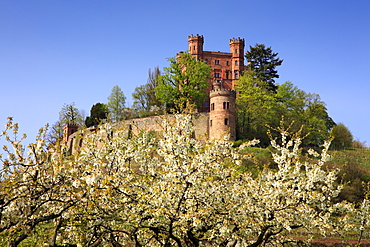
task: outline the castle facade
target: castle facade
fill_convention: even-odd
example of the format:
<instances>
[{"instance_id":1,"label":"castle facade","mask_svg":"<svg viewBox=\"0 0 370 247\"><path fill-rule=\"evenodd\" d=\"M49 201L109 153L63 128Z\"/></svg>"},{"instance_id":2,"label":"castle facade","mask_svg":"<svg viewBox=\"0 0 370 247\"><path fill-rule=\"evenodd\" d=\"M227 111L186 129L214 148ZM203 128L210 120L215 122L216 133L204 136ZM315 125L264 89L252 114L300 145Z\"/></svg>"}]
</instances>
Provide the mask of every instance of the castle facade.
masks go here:
<instances>
[{"instance_id":1,"label":"castle facade","mask_svg":"<svg viewBox=\"0 0 370 247\"><path fill-rule=\"evenodd\" d=\"M234 87L241 74L247 68L244 64L244 48L245 46L244 39L238 38L229 39L230 52L225 52L203 51L204 39L203 35L192 35L188 37L188 48L189 52L195 59L207 62L210 66L212 71L212 75L207 92L208 96L205 103L194 116L194 123L195 130L194 137L198 139L217 139L221 138L227 134L230 140L236 140L236 91L234 91ZM115 129L120 130L124 129L129 130L134 134L143 131L161 131L162 122L169 116L156 116L146 118L125 120L119 123L112 124ZM98 132L98 129L90 129L76 132L78 126L66 125L64 131L64 142L69 148L69 152L74 152L79 146L83 145L83 138L78 137Z\"/></svg>"},{"instance_id":2,"label":"castle facade","mask_svg":"<svg viewBox=\"0 0 370 247\"><path fill-rule=\"evenodd\" d=\"M199 109L200 111L209 112L209 139L215 139L220 138L225 132L229 132L230 140L236 140L236 109L235 105L236 97L236 92L234 91L234 87L242 72L247 68L244 64L244 53L245 43L244 39L238 38L234 38L229 41L230 52L225 52L205 51L203 47L204 45L204 36L196 34L188 36L188 52L197 60L202 60L210 65L212 73L207 93L209 96L206 100L205 104Z\"/></svg>"}]
</instances>

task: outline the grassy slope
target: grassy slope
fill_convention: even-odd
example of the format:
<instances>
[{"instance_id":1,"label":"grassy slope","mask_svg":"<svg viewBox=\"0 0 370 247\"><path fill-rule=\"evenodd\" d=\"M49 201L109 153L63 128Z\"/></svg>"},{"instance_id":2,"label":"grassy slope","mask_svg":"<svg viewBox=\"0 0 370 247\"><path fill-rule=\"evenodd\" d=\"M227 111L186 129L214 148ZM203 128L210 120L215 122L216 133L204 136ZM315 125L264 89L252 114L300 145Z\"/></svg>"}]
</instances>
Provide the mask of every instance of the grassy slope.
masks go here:
<instances>
[{"instance_id":1,"label":"grassy slope","mask_svg":"<svg viewBox=\"0 0 370 247\"><path fill-rule=\"evenodd\" d=\"M345 186L338 200L346 200L354 202L359 202L363 197L363 182L370 182L370 149L353 149L351 150L329 151L332 158L327 164L327 168L340 168L341 170L338 178L338 182L344 182ZM244 157L242 165L240 169L244 171L252 172L253 174L257 175L259 170L266 166L270 168L275 168L274 162L272 160L270 150L263 148L255 148L251 147L244 150L243 153Z\"/></svg>"}]
</instances>

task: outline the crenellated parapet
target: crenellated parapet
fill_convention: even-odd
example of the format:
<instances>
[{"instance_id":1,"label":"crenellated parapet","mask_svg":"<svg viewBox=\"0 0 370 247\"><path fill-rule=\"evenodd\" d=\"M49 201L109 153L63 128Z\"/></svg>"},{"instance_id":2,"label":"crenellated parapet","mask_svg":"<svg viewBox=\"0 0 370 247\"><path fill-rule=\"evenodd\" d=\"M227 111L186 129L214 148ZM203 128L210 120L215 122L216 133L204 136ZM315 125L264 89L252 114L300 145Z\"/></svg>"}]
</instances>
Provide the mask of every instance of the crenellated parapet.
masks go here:
<instances>
[{"instance_id":1,"label":"crenellated parapet","mask_svg":"<svg viewBox=\"0 0 370 247\"><path fill-rule=\"evenodd\" d=\"M236 91L231 89L214 89L210 91L209 97L212 98L218 96L226 96L236 98Z\"/></svg>"},{"instance_id":2,"label":"crenellated parapet","mask_svg":"<svg viewBox=\"0 0 370 247\"><path fill-rule=\"evenodd\" d=\"M195 34L197 35L189 35L188 37L188 41L196 40L204 42L204 38L203 35Z\"/></svg>"},{"instance_id":3,"label":"crenellated parapet","mask_svg":"<svg viewBox=\"0 0 370 247\"><path fill-rule=\"evenodd\" d=\"M241 44L242 42L243 46L245 42L244 38L243 38L237 37L239 38L234 38L230 39L230 44Z\"/></svg>"}]
</instances>

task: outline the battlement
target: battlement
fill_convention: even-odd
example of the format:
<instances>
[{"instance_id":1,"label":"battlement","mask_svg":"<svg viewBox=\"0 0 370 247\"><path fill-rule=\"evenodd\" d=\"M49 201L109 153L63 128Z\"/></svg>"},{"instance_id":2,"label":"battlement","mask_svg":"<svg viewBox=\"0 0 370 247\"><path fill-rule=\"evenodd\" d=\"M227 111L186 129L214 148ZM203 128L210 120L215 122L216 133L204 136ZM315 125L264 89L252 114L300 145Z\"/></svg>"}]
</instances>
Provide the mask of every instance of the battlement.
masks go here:
<instances>
[{"instance_id":1,"label":"battlement","mask_svg":"<svg viewBox=\"0 0 370 247\"><path fill-rule=\"evenodd\" d=\"M195 34L197 35L192 35L188 36L188 41L195 40L201 40L203 43L204 39L203 35Z\"/></svg>"},{"instance_id":2,"label":"battlement","mask_svg":"<svg viewBox=\"0 0 370 247\"><path fill-rule=\"evenodd\" d=\"M245 40L239 37L238 38L234 38L230 39L230 44L240 44L240 43L244 44L245 41L243 41Z\"/></svg>"},{"instance_id":3,"label":"battlement","mask_svg":"<svg viewBox=\"0 0 370 247\"><path fill-rule=\"evenodd\" d=\"M227 96L236 97L236 91L231 89L215 89L211 90L209 95L211 99L213 97L222 95L223 96Z\"/></svg>"}]
</instances>

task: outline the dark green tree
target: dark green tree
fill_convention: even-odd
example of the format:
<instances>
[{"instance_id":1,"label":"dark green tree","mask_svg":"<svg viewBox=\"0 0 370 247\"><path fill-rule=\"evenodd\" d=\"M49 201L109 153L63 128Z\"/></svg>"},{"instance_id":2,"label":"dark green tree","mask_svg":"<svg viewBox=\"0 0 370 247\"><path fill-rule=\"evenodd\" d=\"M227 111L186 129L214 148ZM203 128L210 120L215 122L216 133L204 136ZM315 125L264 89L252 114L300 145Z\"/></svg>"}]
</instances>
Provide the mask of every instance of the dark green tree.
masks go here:
<instances>
[{"instance_id":1,"label":"dark green tree","mask_svg":"<svg viewBox=\"0 0 370 247\"><path fill-rule=\"evenodd\" d=\"M125 119L125 110L126 98L120 87L117 85L112 88L112 90L110 95L108 98L108 103L107 105L111 120L114 122L117 122Z\"/></svg>"},{"instance_id":2,"label":"dark green tree","mask_svg":"<svg viewBox=\"0 0 370 247\"><path fill-rule=\"evenodd\" d=\"M276 67L281 65L283 61L277 57L278 53L273 53L271 47L266 48L264 44L256 44L255 47L250 46L250 50L246 54L246 58L248 62L248 69L256 72L256 77L261 80L267 83L265 86L268 89L276 93L277 86L275 84L275 78L280 78L277 72Z\"/></svg>"},{"instance_id":3,"label":"dark green tree","mask_svg":"<svg viewBox=\"0 0 370 247\"><path fill-rule=\"evenodd\" d=\"M331 145L331 148L334 149L343 149L352 147L353 140L353 136L349 129L342 123L339 123L339 124L333 127L331 131L331 134L333 138Z\"/></svg>"},{"instance_id":4,"label":"dark green tree","mask_svg":"<svg viewBox=\"0 0 370 247\"><path fill-rule=\"evenodd\" d=\"M85 119L85 123L86 127L88 127L100 124L102 120L106 119L108 115L108 109L106 104L98 103L93 105L90 111L90 116Z\"/></svg>"},{"instance_id":5,"label":"dark green tree","mask_svg":"<svg viewBox=\"0 0 370 247\"><path fill-rule=\"evenodd\" d=\"M191 54L187 53L181 53L175 58L169 58L170 66L163 69L166 72L162 75L158 76L158 85L156 88L156 96L162 104L167 110L173 110L176 112L181 112L186 108L190 106L201 107L207 97L206 91L208 87L208 79L210 78L211 72L210 66L206 62L199 60L195 60Z\"/></svg>"}]
</instances>

